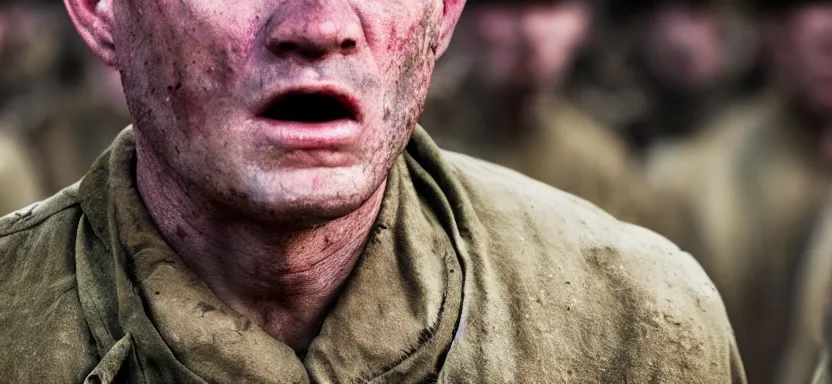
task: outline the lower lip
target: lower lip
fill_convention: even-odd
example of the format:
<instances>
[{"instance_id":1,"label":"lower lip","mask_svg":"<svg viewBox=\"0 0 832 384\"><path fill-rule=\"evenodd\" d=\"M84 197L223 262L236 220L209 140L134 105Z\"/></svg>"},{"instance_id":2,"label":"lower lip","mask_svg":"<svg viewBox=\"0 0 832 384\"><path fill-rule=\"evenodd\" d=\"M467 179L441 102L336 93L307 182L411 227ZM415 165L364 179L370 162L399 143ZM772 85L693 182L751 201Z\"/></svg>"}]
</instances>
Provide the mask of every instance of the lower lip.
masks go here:
<instances>
[{"instance_id":1,"label":"lower lip","mask_svg":"<svg viewBox=\"0 0 832 384\"><path fill-rule=\"evenodd\" d=\"M361 126L357 121L344 119L320 123L309 123L275 120L263 118L258 118L259 121L265 124L265 128L261 130L265 140L284 149L290 150L295 149L330 149L348 145L356 142L361 131Z\"/></svg>"}]
</instances>

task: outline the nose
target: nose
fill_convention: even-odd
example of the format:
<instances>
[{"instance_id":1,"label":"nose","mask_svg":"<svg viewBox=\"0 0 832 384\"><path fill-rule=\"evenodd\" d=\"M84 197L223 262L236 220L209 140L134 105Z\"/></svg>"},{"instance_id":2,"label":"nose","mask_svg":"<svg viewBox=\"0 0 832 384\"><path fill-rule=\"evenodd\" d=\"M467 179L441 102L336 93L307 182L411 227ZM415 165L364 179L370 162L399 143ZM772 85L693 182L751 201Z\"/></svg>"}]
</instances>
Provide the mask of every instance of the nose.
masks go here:
<instances>
[{"instance_id":1,"label":"nose","mask_svg":"<svg viewBox=\"0 0 832 384\"><path fill-rule=\"evenodd\" d=\"M288 0L282 2L267 25L266 37L265 41L267 49L274 54L282 57L291 56L296 56L308 59L317 59L336 54L348 55L357 51L364 40L360 20L345 0Z\"/></svg>"}]
</instances>

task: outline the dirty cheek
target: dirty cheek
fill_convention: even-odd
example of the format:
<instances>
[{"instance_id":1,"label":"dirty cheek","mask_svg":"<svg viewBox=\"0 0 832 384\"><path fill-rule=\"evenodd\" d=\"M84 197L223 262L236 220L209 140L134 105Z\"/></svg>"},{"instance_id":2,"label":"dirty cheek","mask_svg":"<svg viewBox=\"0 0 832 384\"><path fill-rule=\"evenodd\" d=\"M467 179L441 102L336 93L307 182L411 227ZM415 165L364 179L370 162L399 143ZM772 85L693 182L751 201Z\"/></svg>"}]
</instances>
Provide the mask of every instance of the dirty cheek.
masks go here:
<instances>
[{"instance_id":1,"label":"dirty cheek","mask_svg":"<svg viewBox=\"0 0 832 384\"><path fill-rule=\"evenodd\" d=\"M151 23L165 27L162 40L157 42L160 56L165 58L163 67L164 75L160 77L164 83L157 86L167 95L165 101L172 108L177 119L177 125L184 131L200 132L210 111L214 113L231 107L234 93L242 71L250 55L256 23L253 16L249 21L244 16L230 17L231 10L216 9L183 1L171 2L165 0L157 3L159 8L171 10Z\"/></svg>"},{"instance_id":2,"label":"dirty cheek","mask_svg":"<svg viewBox=\"0 0 832 384\"><path fill-rule=\"evenodd\" d=\"M396 93L398 98L417 97L426 93L435 57L433 47L436 43L438 32L429 9L426 9L422 18L402 32L395 25L391 25L391 34L394 38L389 47L389 51L394 58L393 63L396 69L387 73L396 74L397 78L393 79L397 85Z\"/></svg>"},{"instance_id":3,"label":"dirty cheek","mask_svg":"<svg viewBox=\"0 0 832 384\"><path fill-rule=\"evenodd\" d=\"M388 88L388 93L385 114L385 119L392 128L393 139L387 143L393 147L389 149L397 153L405 143L421 113L428 88L435 58L432 47L435 43L438 35L430 10L426 9L422 17L417 19L415 23L402 30L391 27L391 36L396 37L392 41L389 52L394 56L393 68L386 72L396 77L392 80L392 87Z\"/></svg>"}]
</instances>

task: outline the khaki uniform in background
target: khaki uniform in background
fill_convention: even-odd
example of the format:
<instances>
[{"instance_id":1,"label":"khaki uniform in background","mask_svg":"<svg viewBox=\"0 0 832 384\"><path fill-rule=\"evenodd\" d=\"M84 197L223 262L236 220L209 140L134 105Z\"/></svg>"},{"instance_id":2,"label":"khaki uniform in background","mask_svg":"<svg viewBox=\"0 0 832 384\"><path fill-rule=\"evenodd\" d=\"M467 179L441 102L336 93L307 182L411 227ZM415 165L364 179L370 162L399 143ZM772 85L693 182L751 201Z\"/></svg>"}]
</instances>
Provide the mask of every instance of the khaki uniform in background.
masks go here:
<instances>
[{"instance_id":1,"label":"khaki uniform in background","mask_svg":"<svg viewBox=\"0 0 832 384\"><path fill-rule=\"evenodd\" d=\"M708 189L706 181L728 163L735 150L743 144L739 141L748 138L749 131L762 123L766 116L761 110L762 106L766 101L761 98L756 98L726 109L726 113L722 116L713 119L713 123L696 132L689 137L659 140L645 151L642 162L647 183L654 191L681 206L677 210L683 211L687 222L684 229L674 241L696 257L706 251L702 237L707 230L700 228L702 223L694 224L694 216L702 214L694 212L702 205L707 205L712 196L704 192ZM720 222L726 225L739 225L724 217Z\"/></svg>"},{"instance_id":2,"label":"khaki uniform in background","mask_svg":"<svg viewBox=\"0 0 832 384\"><path fill-rule=\"evenodd\" d=\"M707 130L701 138L690 143L687 154L680 150L676 170L668 172L655 167L652 178L664 184L662 188L686 195L699 244L691 249L715 283L724 299L751 382L756 383L771 382L780 356L785 347L788 324L796 283L796 271L828 188L829 175L819 154L816 141L809 137L783 101L772 95L761 99L757 107L747 107L728 121L726 128ZM731 127L730 121L745 123ZM689 179L684 172L693 167Z\"/></svg>"},{"instance_id":3,"label":"khaki uniform in background","mask_svg":"<svg viewBox=\"0 0 832 384\"><path fill-rule=\"evenodd\" d=\"M440 147L464 153L502 165L594 203L617 218L653 229L675 240L679 225L664 219L675 216L665 210L676 205L661 199L647 188L637 167L631 160L625 144L613 133L565 100L552 96L541 96L536 100L531 119L522 125L515 124L501 116L492 114L489 105L493 102L506 102L499 95L490 100L474 87L464 88L451 94L434 93L429 98L420 122L427 127L453 127L431 131Z\"/></svg>"},{"instance_id":4,"label":"khaki uniform in background","mask_svg":"<svg viewBox=\"0 0 832 384\"><path fill-rule=\"evenodd\" d=\"M13 211L24 207L36 201L45 197L36 177L35 171L25 145L13 132L4 128L0 125L0 217Z\"/></svg>"},{"instance_id":5,"label":"khaki uniform in background","mask_svg":"<svg viewBox=\"0 0 832 384\"><path fill-rule=\"evenodd\" d=\"M62 51L67 45L60 43L69 30L61 30L61 16L69 17L56 11L59 7L53 7L47 10L35 5L29 10L29 4L9 2L1 6L6 17L12 22L0 52L0 217L52 194L44 186L38 172L38 159L42 154L30 147L27 137L32 122L41 120L43 115L52 108L51 98L57 89L56 74L62 65ZM36 44L21 38L21 34L38 39ZM20 13L25 8L28 12ZM38 31L28 30L34 28Z\"/></svg>"},{"instance_id":6,"label":"khaki uniform in background","mask_svg":"<svg viewBox=\"0 0 832 384\"><path fill-rule=\"evenodd\" d=\"M97 60L77 34L62 4L58 2L51 4L23 5L19 7L35 15L30 23L37 29L35 42L14 44L0 55L0 119L12 127L30 154L33 165L28 168L33 174L26 177L36 179L40 189L50 195L78 180L95 160L109 145L121 129L129 124L126 111L118 111L118 103L110 99L100 87L102 73L91 71Z\"/></svg>"},{"instance_id":7,"label":"khaki uniform in background","mask_svg":"<svg viewBox=\"0 0 832 384\"><path fill-rule=\"evenodd\" d=\"M28 142L34 153L39 154L37 165L41 183L50 193L54 193L70 185L82 177L100 154L104 152L123 128L130 124L130 119L123 113L95 98L89 89L80 88L67 90L59 104L54 107L55 113L49 115L27 135Z\"/></svg>"},{"instance_id":8,"label":"khaki uniform in background","mask_svg":"<svg viewBox=\"0 0 832 384\"><path fill-rule=\"evenodd\" d=\"M778 367L777 384L805 383L824 384L832 383L828 358L832 340L827 336L832 328L832 320L829 316L832 312L832 195L830 195L822 212L822 216L812 236L811 241L801 265L792 314L788 346Z\"/></svg>"},{"instance_id":9,"label":"khaki uniform in background","mask_svg":"<svg viewBox=\"0 0 832 384\"><path fill-rule=\"evenodd\" d=\"M44 94L37 92L18 95L5 109L6 114L1 117L14 122L13 126L18 127L14 133L31 157L31 165L26 169L32 173L28 177L36 181L41 189L48 195L68 186L80 178L120 131L112 127L126 127L130 122L126 114L102 102L96 102L90 90L80 86L68 89L56 89Z\"/></svg>"},{"instance_id":10,"label":"khaki uniform in background","mask_svg":"<svg viewBox=\"0 0 832 384\"><path fill-rule=\"evenodd\" d=\"M0 219L0 295L7 300L0 308L0 377L10 382L91 382L266 383L469 383L745 383L743 370L720 296L695 261L666 240L642 228L622 223L586 202L511 171L461 155L441 152L419 127L404 152L392 166L377 223L349 281L304 358L222 303L188 268L162 238L142 202L135 184L135 151L132 130L124 132L81 182L24 213Z\"/></svg>"}]
</instances>

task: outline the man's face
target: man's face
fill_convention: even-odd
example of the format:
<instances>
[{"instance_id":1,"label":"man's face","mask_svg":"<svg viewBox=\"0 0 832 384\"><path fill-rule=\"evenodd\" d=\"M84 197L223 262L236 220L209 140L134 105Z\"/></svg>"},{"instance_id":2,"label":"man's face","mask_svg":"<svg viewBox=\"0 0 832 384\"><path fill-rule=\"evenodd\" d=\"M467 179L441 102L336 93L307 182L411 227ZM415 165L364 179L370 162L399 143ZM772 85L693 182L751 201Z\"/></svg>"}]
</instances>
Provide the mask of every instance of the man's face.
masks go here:
<instances>
[{"instance_id":1,"label":"man's face","mask_svg":"<svg viewBox=\"0 0 832 384\"><path fill-rule=\"evenodd\" d=\"M644 50L645 60L649 70L656 75L658 79L675 88L693 91L710 85L724 71L724 39L721 35L717 16L713 10L705 6L697 7L675 3L668 3L658 8L652 16L647 28L646 43Z\"/></svg>"},{"instance_id":2,"label":"man's face","mask_svg":"<svg viewBox=\"0 0 832 384\"><path fill-rule=\"evenodd\" d=\"M382 184L393 161L406 144L422 108L435 61L444 1L438 0L114 0L116 56L131 113L135 120L138 155L154 157L190 191L265 221L322 221L345 215L362 205Z\"/></svg>"},{"instance_id":3,"label":"man's face","mask_svg":"<svg viewBox=\"0 0 832 384\"><path fill-rule=\"evenodd\" d=\"M571 1L563 1L555 3L534 5L524 4L516 5L492 4L479 6L472 14L476 19L477 34L482 47L478 52L483 79L494 83L530 87L555 87L566 74L577 51L584 39L590 24L590 13L585 5Z\"/></svg>"},{"instance_id":4,"label":"man's face","mask_svg":"<svg viewBox=\"0 0 832 384\"><path fill-rule=\"evenodd\" d=\"M802 100L809 103L811 107L827 114L832 112L832 5L821 3L801 7L788 14L783 21L782 28L776 29L778 34L775 55L781 76Z\"/></svg>"}]
</instances>

